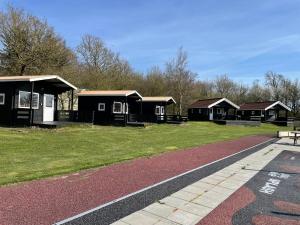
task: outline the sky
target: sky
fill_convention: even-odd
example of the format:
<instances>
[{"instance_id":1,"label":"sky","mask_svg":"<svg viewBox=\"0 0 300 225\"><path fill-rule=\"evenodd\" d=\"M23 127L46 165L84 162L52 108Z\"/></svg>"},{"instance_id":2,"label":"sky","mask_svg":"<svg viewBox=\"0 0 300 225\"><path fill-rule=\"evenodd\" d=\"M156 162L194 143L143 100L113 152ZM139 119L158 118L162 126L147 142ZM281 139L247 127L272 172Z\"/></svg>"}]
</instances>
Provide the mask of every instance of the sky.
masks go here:
<instances>
[{"instance_id":1,"label":"sky","mask_svg":"<svg viewBox=\"0 0 300 225\"><path fill-rule=\"evenodd\" d=\"M49 24L54 27L55 31L66 40L67 45L74 49L80 42L82 35L91 34L100 37L112 51L120 53L121 57L127 59L134 69L140 72L146 72L153 66L164 68L166 62L175 57L178 50L181 46L188 53L190 69L198 74L198 79L203 80L211 79L218 75L226 74L235 81L249 83L256 79L262 80L266 72L271 70L293 79L300 76L300 0L173 0L91 0L87 1L81 0L50 0L46 1L34 0L20 0L6 1L0 0L0 8L4 9L9 4L23 9L42 19L46 19Z\"/></svg>"}]
</instances>

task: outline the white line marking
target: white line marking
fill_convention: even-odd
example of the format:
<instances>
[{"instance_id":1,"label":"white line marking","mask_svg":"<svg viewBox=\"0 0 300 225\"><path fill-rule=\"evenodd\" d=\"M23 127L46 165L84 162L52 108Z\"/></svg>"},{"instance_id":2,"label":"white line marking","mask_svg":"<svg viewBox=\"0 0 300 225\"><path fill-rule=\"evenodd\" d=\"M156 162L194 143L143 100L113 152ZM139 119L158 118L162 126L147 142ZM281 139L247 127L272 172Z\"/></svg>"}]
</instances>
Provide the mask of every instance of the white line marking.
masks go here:
<instances>
[{"instance_id":1,"label":"white line marking","mask_svg":"<svg viewBox=\"0 0 300 225\"><path fill-rule=\"evenodd\" d=\"M214 161L196 168L180 174L162 181L153 185L147 187L139 190L130 194L124 196L104 204L94 208L81 213L58 222L53 225L61 225L81 217L93 212L110 205L125 199L132 196L140 193L145 191L162 184L180 177L193 172L200 169L208 166L215 163L231 157L239 154L246 151L272 141L276 139L277 138L273 138L269 140L255 145L247 148L239 152L233 154Z\"/></svg>"}]
</instances>

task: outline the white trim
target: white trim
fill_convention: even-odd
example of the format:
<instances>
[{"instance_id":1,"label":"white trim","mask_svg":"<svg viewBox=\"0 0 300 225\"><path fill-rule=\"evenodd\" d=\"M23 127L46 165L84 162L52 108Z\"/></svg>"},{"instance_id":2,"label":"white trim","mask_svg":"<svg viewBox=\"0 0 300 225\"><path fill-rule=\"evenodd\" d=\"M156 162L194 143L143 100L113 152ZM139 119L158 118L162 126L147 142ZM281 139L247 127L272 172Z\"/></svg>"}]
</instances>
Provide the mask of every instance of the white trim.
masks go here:
<instances>
[{"instance_id":1,"label":"white trim","mask_svg":"<svg viewBox=\"0 0 300 225\"><path fill-rule=\"evenodd\" d=\"M165 114L165 110L164 106L161 106L161 115L164 115Z\"/></svg>"},{"instance_id":2,"label":"white trim","mask_svg":"<svg viewBox=\"0 0 300 225\"><path fill-rule=\"evenodd\" d=\"M71 221L79 218L93 212L108 206L125 199L135 195L143 192L152 188L168 182L170 181L191 173L195 171L203 168L223 160L239 154L264 144L272 141L276 139L277 138L274 138L247 148L243 150L233 154L226 156L222 158L209 163L198 167L180 174L157 183L144 188L137 191L124 196L99 206L86 211L74 216L68 218L58 222L53 225L62 225Z\"/></svg>"},{"instance_id":3,"label":"white trim","mask_svg":"<svg viewBox=\"0 0 300 225\"><path fill-rule=\"evenodd\" d=\"M0 93L0 97L1 95L3 97L3 101L1 103L0 101L0 105L5 105L5 93Z\"/></svg>"},{"instance_id":4,"label":"white trim","mask_svg":"<svg viewBox=\"0 0 300 225\"><path fill-rule=\"evenodd\" d=\"M122 102L113 102L113 113L116 114L122 114L123 112L123 106ZM120 112L118 111L117 113L115 110L115 104L120 104L121 105Z\"/></svg>"},{"instance_id":5,"label":"white trim","mask_svg":"<svg viewBox=\"0 0 300 225\"><path fill-rule=\"evenodd\" d=\"M128 103L123 103L123 114L128 114Z\"/></svg>"},{"instance_id":6,"label":"white trim","mask_svg":"<svg viewBox=\"0 0 300 225\"><path fill-rule=\"evenodd\" d=\"M7 79L1 80L0 78L0 82L12 82L25 81L32 82L46 80L56 79L67 85L75 90L77 90L77 87L76 87L59 76L57 75L46 75L42 76L36 75L38 76L34 76L27 78L25 78L21 76L20 77L19 79L15 79L11 78L12 79Z\"/></svg>"},{"instance_id":7,"label":"white trim","mask_svg":"<svg viewBox=\"0 0 300 225\"><path fill-rule=\"evenodd\" d=\"M265 108L265 110L268 110L278 104L284 108L289 111L291 111L291 108L290 108L281 102L279 101L276 102Z\"/></svg>"},{"instance_id":8,"label":"white trim","mask_svg":"<svg viewBox=\"0 0 300 225\"><path fill-rule=\"evenodd\" d=\"M132 91L131 93L126 93L126 97L133 94L137 94L142 100L142 96L136 91Z\"/></svg>"},{"instance_id":9,"label":"white trim","mask_svg":"<svg viewBox=\"0 0 300 225\"><path fill-rule=\"evenodd\" d=\"M76 94L79 96L84 96L82 97L87 96L122 96L127 97L133 94L137 94L138 96L138 97L142 99L142 96L136 91L129 91L126 93L108 93L110 92L104 93L91 93L87 94L83 93L85 92Z\"/></svg>"},{"instance_id":10,"label":"white trim","mask_svg":"<svg viewBox=\"0 0 300 225\"><path fill-rule=\"evenodd\" d=\"M18 102L18 108L25 109L30 109L30 105L29 107L21 106L20 105L20 94L21 92L26 93L32 94L30 93L32 92L24 91L19 91ZM32 105L32 109L39 109L39 103L40 105L39 101L39 97L40 97L39 93L33 92L33 95L38 95L37 100L38 104L37 107L35 107ZM32 101L31 105L32 103L33 103ZM33 98L32 99L33 101Z\"/></svg>"},{"instance_id":11,"label":"white trim","mask_svg":"<svg viewBox=\"0 0 300 225\"><path fill-rule=\"evenodd\" d=\"M240 107L232 102L226 98L223 98L209 105L208 108L210 108L224 101L231 105L237 109L240 109Z\"/></svg>"},{"instance_id":12,"label":"white trim","mask_svg":"<svg viewBox=\"0 0 300 225\"><path fill-rule=\"evenodd\" d=\"M160 107L161 106L157 105L155 107L155 115L160 115ZM158 108L158 113L157 111Z\"/></svg>"},{"instance_id":13,"label":"white trim","mask_svg":"<svg viewBox=\"0 0 300 225\"><path fill-rule=\"evenodd\" d=\"M153 97L151 96L145 96L147 97L142 97L142 100L144 102L167 102L171 101L175 104L177 104L173 97L163 96L158 97L154 96ZM137 100L140 101L141 101L141 100ZM158 99L155 99L156 98ZM159 99L160 98L162 99Z\"/></svg>"},{"instance_id":14,"label":"white trim","mask_svg":"<svg viewBox=\"0 0 300 225\"><path fill-rule=\"evenodd\" d=\"M98 103L98 111L105 111L105 103ZM102 110L100 106L104 106Z\"/></svg>"},{"instance_id":15,"label":"white trim","mask_svg":"<svg viewBox=\"0 0 300 225\"><path fill-rule=\"evenodd\" d=\"M30 78L30 82L37 81L46 80L57 79L62 82L66 84L75 90L77 90L77 87L76 87L59 76L55 75L48 75L44 77L38 77L38 76L35 78Z\"/></svg>"}]
</instances>

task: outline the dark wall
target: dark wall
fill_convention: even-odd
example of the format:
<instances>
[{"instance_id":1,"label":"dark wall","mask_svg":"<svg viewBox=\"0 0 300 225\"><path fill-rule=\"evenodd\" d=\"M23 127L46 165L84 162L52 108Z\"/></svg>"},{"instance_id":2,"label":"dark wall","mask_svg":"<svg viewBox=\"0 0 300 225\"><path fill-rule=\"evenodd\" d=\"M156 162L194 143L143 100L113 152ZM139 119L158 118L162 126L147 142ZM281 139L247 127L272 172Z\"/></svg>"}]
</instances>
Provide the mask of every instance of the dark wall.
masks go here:
<instances>
[{"instance_id":1,"label":"dark wall","mask_svg":"<svg viewBox=\"0 0 300 225\"><path fill-rule=\"evenodd\" d=\"M12 125L12 121L13 99L13 95L14 91L13 86L2 83L0 83L0 93L4 93L5 95L5 103L4 105L0 105L0 124L5 125Z\"/></svg>"},{"instance_id":2,"label":"dark wall","mask_svg":"<svg viewBox=\"0 0 300 225\"><path fill-rule=\"evenodd\" d=\"M113 123L122 124L129 120L128 115L123 113L119 114L113 114L113 103L116 102L128 103L128 114L139 114L140 112L139 104L136 102L136 98L113 96L78 96L78 117L80 122L93 122L96 124L109 124ZM105 103L105 111L98 111L98 103ZM131 119L137 120L136 117Z\"/></svg>"},{"instance_id":3,"label":"dark wall","mask_svg":"<svg viewBox=\"0 0 300 225\"><path fill-rule=\"evenodd\" d=\"M192 109L188 109L188 119L192 121L205 121L209 120L209 109L205 108L201 108L201 112L200 113L199 108L194 108Z\"/></svg>"},{"instance_id":4,"label":"dark wall","mask_svg":"<svg viewBox=\"0 0 300 225\"><path fill-rule=\"evenodd\" d=\"M249 120L254 119L250 117L260 117L262 122L263 121L273 120L280 121L287 121L287 113L288 111L282 107L275 107L275 108L265 111L263 109L262 113L261 110L240 110L239 109L238 114L242 120ZM274 117L271 112L272 110L275 112L276 116Z\"/></svg>"},{"instance_id":5,"label":"dark wall","mask_svg":"<svg viewBox=\"0 0 300 225\"><path fill-rule=\"evenodd\" d=\"M7 82L5 83L0 83L0 93L6 93L5 100L5 106L0 105L0 123L6 125L29 125L29 121L30 109L24 109L18 108L19 95L19 91L24 91L31 92L31 82ZM53 94L55 97L54 104L54 108L57 109L57 98L59 90L55 87L45 82L34 82L34 88L33 92L38 93L39 95L39 105L38 109L33 109L32 112L34 122L39 122L43 121L43 104L44 94Z\"/></svg>"},{"instance_id":6,"label":"dark wall","mask_svg":"<svg viewBox=\"0 0 300 225\"><path fill-rule=\"evenodd\" d=\"M155 113L156 106L164 106L164 117L166 114L167 110L167 106L166 102L143 102L138 104L142 104L143 120L143 121L148 122L158 122L158 117Z\"/></svg>"}]
</instances>

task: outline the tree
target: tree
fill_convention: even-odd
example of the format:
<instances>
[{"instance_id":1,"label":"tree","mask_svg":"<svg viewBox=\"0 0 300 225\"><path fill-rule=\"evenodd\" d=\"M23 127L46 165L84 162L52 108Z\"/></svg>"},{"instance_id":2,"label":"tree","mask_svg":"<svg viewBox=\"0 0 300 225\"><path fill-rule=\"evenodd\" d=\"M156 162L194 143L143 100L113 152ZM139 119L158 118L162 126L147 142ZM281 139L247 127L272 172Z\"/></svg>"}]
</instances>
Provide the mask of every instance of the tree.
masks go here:
<instances>
[{"instance_id":1,"label":"tree","mask_svg":"<svg viewBox=\"0 0 300 225\"><path fill-rule=\"evenodd\" d=\"M290 94L290 98L291 106L294 116L295 116L299 113L300 103L300 83L298 79L295 79L294 82L291 83L289 92Z\"/></svg>"},{"instance_id":2,"label":"tree","mask_svg":"<svg viewBox=\"0 0 300 225\"><path fill-rule=\"evenodd\" d=\"M142 90L141 90L144 95L151 96L158 96L165 95L167 94L167 90L166 79L165 74L161 71L159 67L155 66L157 67L152 67L147 73L144 79L143 84L144 82L143 86Z\"/></svg>"},{"instance_id":3,"label":"tree","mask_svg":"<svg viewBox=\"0 0 300 225\"><path fill-rule=\"evenodd\" d=\"M0 68L2 73L18 75L23 75L26 73L35 74L39 74L51 71L58 71L63 67L68 64L72 56L72 51L66 47L65 43L59 36L55 34L54 30L44 21L39 20L38 18L23 11L9 6L6 12L0 12L0 40L2 47L0 51Z\"/></svg>"},{"instance_id":4,"label":"tree","mask_svg":"<svg viewBox=\"0 0 300 225\"><path fill-rule=\"evenodd\" d=\"M270 100L271 96L269 90L260 85L259 80L255 80L252 84L252 85L249 90L247 98L247 101L250 102L268 101Z\"/></svg>"},{"instance_id":5,"label":"tree","mask_svg":"<svg viewBox=\"0 0 300 225\"><path fill-rule=\"evenodd\" d=\"M79 55L79 57L84 66L91 72L103 72L109 69L118 59L118 55L115 54L105 46L101 39L97 37L90 35L85 35L84 37L83 35L81 42L77 48L77 51Z\"/></svg>"},{"instance_id":6,"label":"tree","mask_svg":"<svg viewBox=\"0 0 300 225\"><path fill-rule=\"evenodd\" d=\"M176 98L177 99L178 109L178 114L182 114L183 110L187 104L191 92L191 88L194 82L194 80L196 76L196 74L190 71L187 67L188 63L188 59L187 54L182 48L179 48L176 58L172 59L171 61L166 63L166 77L168 84L167 88L168 87L170 91L170 94Z\"/></svg>"},{"instance_id":7,"label":"tree","mask_svg":"<svg viewBox=\"0 0 300 225\"><path fill-rule=\"evenodd\" d=\"M282 90L281 90L283 79L283 75L275 73L271 71L270 71L265 74L265 76L266 86L270 88L270 92L271 94L272 100L278 101L281 100L282 96Z\"/></svg>"},{"instance_id":8,"label":"tree","mask_svg":"<svg viewBox=\"0 0 300 225\"><path fill-rule=\"evenodd\" d=\"M108 48L105 45L101 39L97 37L90 35L84 35L80 44L79 44L77 48L78 57L82 68L82 79L84 88L99 89L122 89L135 87L137 83L140 79L140 75L134 72L129 63L125 60L120 58L118 54L113 52Z\"/></svg>"},{"instance_id":9,"label":"tree","mask_svg":"<svg viewBox=\"0 0 300 225\"><path fill-rule=\"evenodd\" d=\"M224 74L226 75L217 76L217 77L214 82L215 84L216 91L216 95L218 95L218 97L223 97L230 98L234 94L236 87L236 85L234 81L230 79L229 79L228 75Z\"/></svg>"}]
</instances>

